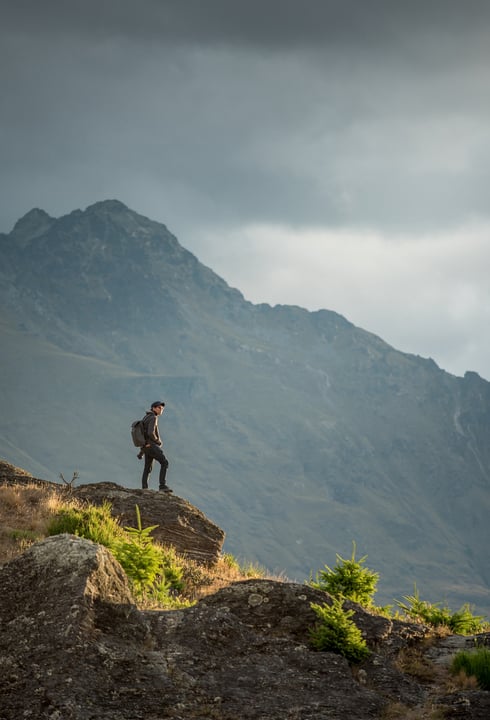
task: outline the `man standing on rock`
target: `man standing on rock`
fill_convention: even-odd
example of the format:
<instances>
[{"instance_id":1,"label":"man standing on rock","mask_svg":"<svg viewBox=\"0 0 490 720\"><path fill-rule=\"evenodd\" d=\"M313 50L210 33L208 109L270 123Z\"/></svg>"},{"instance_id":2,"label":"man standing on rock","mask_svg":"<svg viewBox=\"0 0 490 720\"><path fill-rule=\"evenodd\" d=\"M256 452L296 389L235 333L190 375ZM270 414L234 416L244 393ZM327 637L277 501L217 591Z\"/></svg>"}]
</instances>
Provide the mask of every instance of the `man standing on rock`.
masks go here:
<instances>
[{"instance_id":1,"label":"man standing on rock","mask_svg":"<svg viewBox=\"0 0 490 720\"><path fill-rule=\"evenodd\" d=\"M148 489L148 477L152 470L154 461L160 462L159 485L159 490L168 493L173 492L166 484L166 475L168 467L168 461L162 450L162 441L160 437L158 426L158 418L163 412L166 403L162 401L156 401L152 403L151 408L144 417L143 421L146 443L141 452L144 456L145 462L142 478L142 489Z\"/></svg>"}]
</instances>

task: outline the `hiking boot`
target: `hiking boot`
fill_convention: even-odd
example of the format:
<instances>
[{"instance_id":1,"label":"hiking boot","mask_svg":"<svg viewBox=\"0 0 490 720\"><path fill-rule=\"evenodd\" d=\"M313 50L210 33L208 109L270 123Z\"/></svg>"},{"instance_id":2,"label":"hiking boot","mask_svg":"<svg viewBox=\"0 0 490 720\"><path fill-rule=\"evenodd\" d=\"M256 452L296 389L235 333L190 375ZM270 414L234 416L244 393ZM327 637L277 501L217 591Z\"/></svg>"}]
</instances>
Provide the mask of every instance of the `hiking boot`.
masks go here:
<instances>
[{"instance_id":1,"label":"hiking boot","mask_svg":"<svg viewBox=\"0 0 490 720\"><path fill-rule=\"evenodd\" d=\"M167 486L163 486L159 488L160 493L161 492L168 493L172 493L173 491L172 489Z\"/></svg>"}]
</instances>

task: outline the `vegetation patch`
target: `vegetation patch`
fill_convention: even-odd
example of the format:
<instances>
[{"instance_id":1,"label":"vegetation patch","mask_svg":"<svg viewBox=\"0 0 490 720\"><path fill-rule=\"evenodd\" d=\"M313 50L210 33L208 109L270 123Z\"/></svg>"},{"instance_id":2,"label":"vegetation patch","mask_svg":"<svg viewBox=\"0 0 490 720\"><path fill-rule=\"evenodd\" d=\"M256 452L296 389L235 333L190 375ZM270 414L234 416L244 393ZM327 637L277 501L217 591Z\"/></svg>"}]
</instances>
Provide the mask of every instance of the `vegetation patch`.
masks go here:
<instances>
[{"instance_id":1,"label":"vegetation patch","mask_svg":"<svg viewBox=\"0 0 490 720\"><path fill-rule=\"evenodd\" d=\"M99 507L74 499L64 486L53 491L34 483L19 485L0 485L0 564L7 562L24 552L34 543L50 535L68 532L104 545L119 559L118 545L122 551L128 568L132 564L136 572L136 583L130 578L137 605L143 609L169 609L186 607L233 582L253 577L265 577L265 569L251 563L241 565L231 556L222 555L214 567L208 567L179 555L174 547L161 545L151 538L151 544L155 546L162 570L153 583L143 589L141 581L148 572L148 567L139 568L135 558L139 555L144 567L148 560L141 548L130 548L125 543L131 542L141 544L143 536L152 532L145 533L146 528L139 528L136 515L136 528L123 528L111 514L112 510L109 502Z\"/></svg>"},{"instance_id":2,"label":"vegetation patch","mask_svg":"<svg viewBox=\"0 0 490 720\"><path fill-rule=\"evenodd\" d=\"M315 581L310 580L310 585L317 589L325 591L336 598L346 598L367 607L371 607L380 574L362 566L368 556L361 557L358 561L355 557L356 547L354 542L351 559L345 559L336 554L337 562L333 569L325 565L324 569L318 572Z\"/></svg>"},{"instance_id":3,"label":"vegetation patch","mask_svg":"<svg viewBox=\"0 0 490 720\"><path fill-rule=\"evenodd\" d=\"M478 648L471 651L462 651L456 654L451 663L451 674L456 675L462 673L469 678L475 678L479 688L486 691L490 691L490 650L486 648Z\"/></svg>"},{"instance_id":4,"label":"vegetation patch","mask_svg":"<svg viewBox=\"0 0 490 720\"><path fill-rule=\"evenodd\" d=\"M410 646L401 650L398 654L396 662L397 667L403 672L416 678L421 682L428 683L435 681L438 675L438 669L433 662L428 659L425 655L421 647Z\"/></svg>"},{"instance_id":5,"label":"vegetation patch","mask_svg":"<svg viewBox=\"0 0 490 720\"><path fill-rule=\"evenodd\" d=\"M410 618L418 622L425 623L435 627L446 627L452 632L456 634L467 635L481 632L487 628L489 624L484 621L484 616L474 616L469 604L465 604L457 611L453 613L447 606L442 606L441 602L433 604L420 599L419 593L415 585L413 595L403 597L404 602L397 601L398 607Z\"/></svg>"},{"instance_id":6,"label":"vegetation patch","mask_svg":"<svg viewBox=\"0 0 490 720\"><path fill-rule=\"evenodd\" d=\"M352 662L359 662L366 658L370 653L360 631L352 620L353 610L345 610L341 599L335 597L331 605L311 603L311 606L318 618L318 622L310 631L310 639L312 645L316 650L337 652Z\"/></svg>"},{"instance_id":7,"label":"vegetation patch","mask_svg":"<svg viewBox=\"0 0 490 720\"><path fill-rule=\"evenodd\" d=\"M110 503L106 501L100 506L88 504L82 505L72 502L61 507L49 523L47 530L48 535L54 535L68 533L87 539L113 550L117 544L124 536L123 530L111 513L112 509Z\"/></svg>"}]
</instances>

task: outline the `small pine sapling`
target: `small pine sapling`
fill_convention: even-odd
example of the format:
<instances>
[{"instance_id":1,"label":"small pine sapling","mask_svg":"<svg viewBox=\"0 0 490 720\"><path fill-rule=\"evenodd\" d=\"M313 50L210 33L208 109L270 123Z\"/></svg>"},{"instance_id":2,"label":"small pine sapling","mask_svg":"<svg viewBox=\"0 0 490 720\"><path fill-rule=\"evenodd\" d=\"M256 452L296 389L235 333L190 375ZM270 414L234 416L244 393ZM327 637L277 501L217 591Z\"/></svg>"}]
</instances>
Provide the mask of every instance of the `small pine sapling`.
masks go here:
<instances>
[{"instance_id":1,"label":"small pine sapling","mask_svg":"<svg viewBox=\"0 0 490 720\"><path fill-rule=\"evenodd\" d=\"M343 610L343 601L339 598L334 598L332 604L310 604L318 617L318 622L310 631L311 645L318 650L335 652L342 655L351 662L359 662L366 658L370 653L360 631L351 619L354 610Z\"/></svg>"},{"instance_id":2,"label":"small pine sapling","mask_svg":"<svg viewBox=\"0 0 490 720\"><path fill-rule=\"evenodd\" d=\"M364 556L360 560L355 560L356 546L354 541L351 559L345 559L337 554L337 562L333 570L325 564L325 569L318 572L315 581L310 580L311 587L327 592L335 598L345 598L371 608L380 574L362 566L368 556Z\"/></svg>"}]
</instances>

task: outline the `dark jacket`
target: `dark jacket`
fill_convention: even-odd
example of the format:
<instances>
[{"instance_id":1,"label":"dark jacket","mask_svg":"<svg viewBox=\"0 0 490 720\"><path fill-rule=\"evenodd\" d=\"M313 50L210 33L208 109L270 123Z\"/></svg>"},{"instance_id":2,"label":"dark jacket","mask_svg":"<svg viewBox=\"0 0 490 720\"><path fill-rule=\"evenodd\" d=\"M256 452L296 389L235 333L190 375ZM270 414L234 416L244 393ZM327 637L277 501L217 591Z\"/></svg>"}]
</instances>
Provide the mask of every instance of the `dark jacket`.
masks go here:
<instances>
[{"instance_id":1,"label":"dark jacket","mask_svg":"<svg viewBox=\"0 0 490 720\"><path fill-rule=\"evenodd\" d=\"M158 416L154 412L149 410L143 420L144 427L146 440L151 444L155 444L161 447L162 443L160 436L158 426Z\"/></svg>"}]
</instances>

